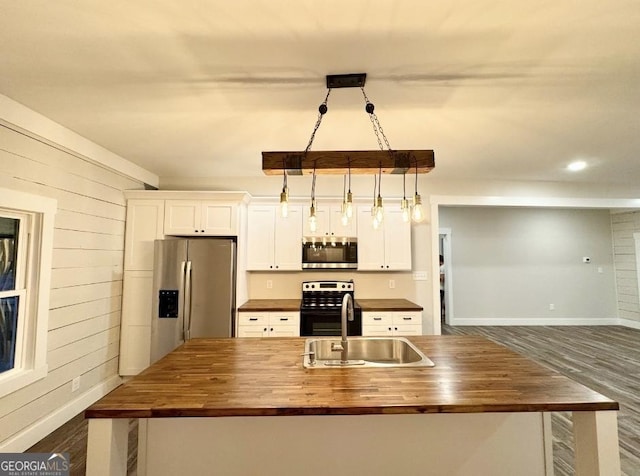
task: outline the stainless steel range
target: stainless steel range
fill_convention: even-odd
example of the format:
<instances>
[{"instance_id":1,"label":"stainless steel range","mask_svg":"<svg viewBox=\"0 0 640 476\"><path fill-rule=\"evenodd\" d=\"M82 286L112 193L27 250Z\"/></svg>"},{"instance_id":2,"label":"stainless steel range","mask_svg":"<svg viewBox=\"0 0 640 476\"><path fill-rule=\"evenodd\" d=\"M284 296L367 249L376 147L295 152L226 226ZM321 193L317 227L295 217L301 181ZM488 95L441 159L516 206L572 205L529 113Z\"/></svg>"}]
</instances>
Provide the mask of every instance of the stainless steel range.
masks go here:
<instances>
[{"instance_id":1,"label":"stainless steel range","mask_svg":"<svg viewBox=\"0 0 640 476\"><path fill-rule=\"evenodd\" d=\"M341 332L341 307L343 296L348 293L354 298L354 284L352 279L348 281L308 281L302 283L302 301L300 311L300 336L339 336ZM348 335L357 336L362 335L362 325L361 310L357 304L354 307L354 321L348 321Z\"/></svg>"}]
</instances>

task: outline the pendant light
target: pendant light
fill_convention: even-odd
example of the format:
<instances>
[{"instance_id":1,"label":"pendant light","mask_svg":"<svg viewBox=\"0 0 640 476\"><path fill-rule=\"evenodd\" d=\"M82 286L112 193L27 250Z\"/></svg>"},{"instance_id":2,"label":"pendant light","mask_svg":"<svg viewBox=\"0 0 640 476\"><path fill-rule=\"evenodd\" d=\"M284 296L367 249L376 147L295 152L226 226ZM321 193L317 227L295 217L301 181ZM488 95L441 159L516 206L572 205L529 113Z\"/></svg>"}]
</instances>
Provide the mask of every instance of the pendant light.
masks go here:
<instances>
[{"instance_id":1,"label":"pendant light","mask_svg":"<svg viewBox=\"0 0 640 476\"><path fill-rule=\"evenodd\" d=\"M314 234L317 230L316 203L315 197L316 172L314 167L312 178L311 199L310 211L308 221L309 226L309 230Z\"/></svg>"},{"instance_id":2,"label":"pendant light","mask_svg":"<svg viewBox=\"0 0 640 476\"><path fill-rule=\"evenodd\" d=\"M353 217L353 198L351 190L351 161L348 157L348 190L346 200L346 215L349 220Z\"/></svg>"},{"instance_id":3,"label":"pendant light","mask_svg":"<svg viewBox=\"0 0 640 476\"><path fill-rule=\"evenodd\" d=\"M424 218L424 213L423 213L421 197L418 193L418 187L417 189L418 180L418 176L417 161L416 163L415 186L415 194L413 200L412 220L416 223L422 222Z\"/></svg>"},{"instance_id":4,"label":"pendant light","mask_svg":"<svg viewBox=\"0 0 640 476\"><path fill-rule=\"evenodd\" d=\"M316 212L315 188L316 174L344 174L341 214L341 221L346 227L353 216L353 196L351 190L351 173L374 175L374 202L372 210L373 224L378 228L384 219L384 210L381 192L381 177L383 169L388 174L403 174L403 196L401 207L403 220L408 221L411 217L415 223L424 219L420 196L417 191L417 173L427 173L435 167L433 150L392 150L375 111L375 106L369 99L365 91L366 73L326 75L327 92L324 100L318 108L318 116L307 145L304 151L296 151L262 152L262 170L268 175L283 174L283 186L280 195L281 216L286 217L289 212L289 204L288 175L305 175L313 171L311 201L308 219L309 229L312 233L316 232L318 226ZM365 104L365 110L368 115L380 150L354 151L310 151L316 134L328 109L327 104L332 88L360 88ZM416 189L412 207L406 197L406 173L410 171L412 159L415 163L416 175Z\"/></svg>"},{"instance_id":5,"label":"pendant light","mask_svg":"<svg viewBox=\"0 0 640 476\"><path fill-rule=\"evenodd\" d=\"M283 186L282 191L280 195L280 199L281 215L284 218L288 217L288 197L289 193L287 183L287 173L283 159Z\"/></svg>"},{"instance_id":6,"label":"pendant light","mask_svg":"<svg viewBox=\"0 0 640 476\"><path fill-rule=\"evenodd\" d=\"M315 198L316 168L316 164L314 160L312 181L311 200L310 211L308 220L309 230L314 234L317 230L316 203ZM318 116L308 143L304 153L306 157L313 143L317 131L320 126L323 117L328 110L327 103L331 90L329 87L324 100L318 108Z\"/></svg>"},{"instance_id":7,"label":"pendant light","mask_svg":"<svg viewBox=\"0 0 640 476\"><path fill-rule=\"evenodd\" d=\"M376 201L376 205L375 218L379 225L383 223L384 217L384 212L383 201L381 195L381 183L382 167L381 164L379 168L378 189L378 193Z\"/></svg>"},{"instance_id":8,"label":"pendant light","mask_svg":"<svg viewBox=\"0 0 640 476\"><path fill-rule=\"evenodd\" d=\"M343 177L343 200L341 206L341 222L343 226L347 226L349 222L349 217L347 213L347 209L346 186L346 179L347 179L346 175L344 176Z\"/></svg>"},{"instance_id":9,"label":"pendant light","mask_svg":"<svg viewBox=\"0 0 640 476\"><path fill-rule=\"evenodd\" d=\"M374 183L373 204L371 209L372 221L372 225L374 229L378 229L380 225L380 222L378 221L376 193L377 189L377 176L374 175Z\"/></svg>"},{"instance_id":10,"label":"pendant light","mask_svg":"<svg viewBox=\"0 0 640 476\"><path fill-rule=\"evenodd\" d=\"M408 201L406 198L406 173L403 173L403 197L401 201L401 206L402 220L406 223L410 221L411 216L411 212Z\"/></svg>"}]
</instances>

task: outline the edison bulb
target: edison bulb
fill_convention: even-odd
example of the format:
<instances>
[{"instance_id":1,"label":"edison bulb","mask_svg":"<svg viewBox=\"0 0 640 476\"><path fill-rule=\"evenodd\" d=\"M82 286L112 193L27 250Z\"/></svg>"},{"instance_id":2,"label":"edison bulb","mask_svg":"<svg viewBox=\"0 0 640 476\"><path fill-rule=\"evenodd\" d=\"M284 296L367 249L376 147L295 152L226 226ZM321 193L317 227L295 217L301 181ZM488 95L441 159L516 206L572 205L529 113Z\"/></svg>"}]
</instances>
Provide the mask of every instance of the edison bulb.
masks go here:
<instances>
[{"instance_id":1,"label":"edison bulb","mask_svg":"<svg viewBox=\"0 0 640 476\"><path fill-rule=\"evenodd\" d=\"M414 197L414 204L412 214L412 218L414 222L420 222L424 219L424 215L421 202L421 198L419 194L416 193Z\"/></svg>"}]
</instances>

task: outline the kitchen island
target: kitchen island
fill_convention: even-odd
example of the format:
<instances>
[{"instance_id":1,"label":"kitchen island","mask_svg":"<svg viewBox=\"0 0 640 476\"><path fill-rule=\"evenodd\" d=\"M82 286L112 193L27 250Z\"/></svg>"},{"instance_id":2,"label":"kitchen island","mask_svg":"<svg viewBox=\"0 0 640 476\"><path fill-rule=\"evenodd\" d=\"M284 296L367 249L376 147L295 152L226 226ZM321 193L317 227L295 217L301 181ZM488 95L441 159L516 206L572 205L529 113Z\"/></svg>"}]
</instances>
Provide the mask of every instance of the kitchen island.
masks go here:
<instances>
[{"instance_id":1,"label":"kitchen island","mask_svg":"<svg viewBox=\"0 0 640 476\"><path fill-rule=\"evenodd\" d=\"M301 361L305 338L225 339L200 339L189 341L87 409L85 416L90 419L87 475L126 474L126 449L128 418L139 418L141 428L139 476L169 474L371 474L446 474L537 475L552 474L550 422L549 411L573 411L577 475L619 474L616 402L485 338L468 336L422 336L409 339L436 364L433 368L304 369Z\"/></svg>"}]
</instances>

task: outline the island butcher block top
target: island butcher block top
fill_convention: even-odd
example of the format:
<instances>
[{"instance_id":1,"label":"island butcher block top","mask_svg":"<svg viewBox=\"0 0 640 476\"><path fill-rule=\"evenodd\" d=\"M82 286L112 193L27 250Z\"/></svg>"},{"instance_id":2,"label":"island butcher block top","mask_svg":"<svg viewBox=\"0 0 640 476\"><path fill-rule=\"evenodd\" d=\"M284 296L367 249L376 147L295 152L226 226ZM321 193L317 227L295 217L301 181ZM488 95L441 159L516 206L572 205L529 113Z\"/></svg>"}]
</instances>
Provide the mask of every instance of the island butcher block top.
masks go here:
<instances>
[{"instance_id":1,"label":"island butcher block top","mask_svg":"<svg viewBox=\"0 0 640 476\"><path fill-rule=\"evenodd\" d=\"M88 408L84 414L88 418L206 417L339 414L346 415L364 414L577 411L618 410L618 403L552 370L542 366L504 347L478 336L422 336L409 338L436 364L431 368L351 368L305 369L301 363L305 338L278 338L192 339Z\"/></svg>"}]
</instances>

